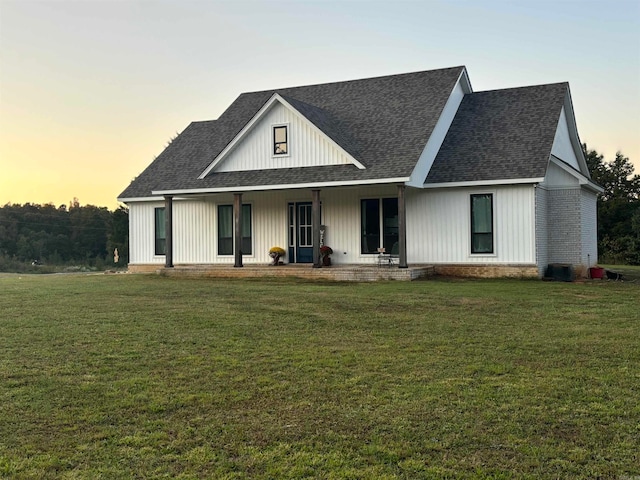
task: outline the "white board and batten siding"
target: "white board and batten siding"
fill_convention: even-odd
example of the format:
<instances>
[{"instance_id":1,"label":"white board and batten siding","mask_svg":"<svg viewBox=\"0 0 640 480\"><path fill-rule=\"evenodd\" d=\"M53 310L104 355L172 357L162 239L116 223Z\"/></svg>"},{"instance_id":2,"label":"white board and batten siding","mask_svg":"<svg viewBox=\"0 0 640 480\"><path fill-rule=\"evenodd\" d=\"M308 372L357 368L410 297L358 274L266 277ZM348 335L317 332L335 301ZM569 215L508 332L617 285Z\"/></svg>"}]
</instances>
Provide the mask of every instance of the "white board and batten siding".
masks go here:
<instances>
[{"instance_id":1,"label":"white board and batten siding","mask_svg":"<svg viewBox=\"0 0 640 480\"><path fill-rule=\"evenodd\" d=\"M506 264L535 264L534 199L534 187L528 186L501 186L488 189L453 189L431 190L407 189L407 239L409 263ZM325 243L333 248L332 261L337 264L372 264L377 262L376 254L361 254L361 200L397 197L397 187L393 185L382 186L321 189L322 223L327 227ZM198 199L174 199L173 227L174 264L233 264L233 255L217 255L217 205L231 205L233 196L221 194ZM245 264L269 264L268 250L273 246L288 247L288 203L311 202L311 193L308 189L270 192L251 192L243 195L243 203L252 205L252 254L242 257ZM164 256L154 256L154 208L164 206L164 202L130 203L130 226L132 232L130 250L132 264L164 263ZM491 255L471 255L470 250L470 195L474 193L492 193L494 202L495 253Z\"/></svg>"},{"instance_id":2,"label":"white board and batten siding","mask_svg":"<svg viewBox=\"0 0 640 480\"><path fill-rule=\"evenodd\" d=\"M173 264L234 264L234 255L217 255L217 205L233 205L233 195L217 195L205 198L183 199L173 199ZM286 217L287 209L283 193L278 192L243 194L243 203L252 205L252 254L243 256L243 263L267 263L270 259L267 252L273 245L286 247L287 221ZM133 202L129 204L130 240L130 264L163 264L166 257L154 255L155 241L155 208L164 206L164 202Z\"/></svg>"},{"instance_id":3,"label":"white board and batten siding","mask_svg":"<svg viewBox=\"0 0 640 480\"><path fill-rule=\"evenodd\" d=\"M185 201L173 200L173 228L174 262L197 263L207 263L211 257L213 247L207 239L212 230L212 224L215 220L214 211L214 205L203 201ZM133 202L129 204L130 244L130 264L165 264L165 255L155 255L155 209L165 207L163 200L158 202Z\"/></svg>"},{"instance_id":4,"label":"white board and batten siding","mask_svg":"<svg viewBox=\"0 0 640 480\"><path fill-rule=\"evenodd\" d=\"M216 247L212 234L215 230L216 215L215 210L215 204L205 201L173 201L173 225L174 263L189 263L193 264L206 263L213 257Z\"/></svg>"},{"instance_id":5,"label":"white board and batten siding","mask_svg":"<svg viewBox=\"0 0 640 480\"><path fill-rule=\"evenodd\" d=\"M349 157L321 134L318 129L276 100L270 109L246 135L240 143L213 169L217 172L244 171L285 168L349 164L353 163ZM273 126L287 125L288 138L288 155L273 155Z\"/></svg>"},{"instance_id":6,"label":"white board and batten siding","mask_svg":"<svg viewBox=\"0 0 640 480\"><path fill-rule=\"evenodd\" d=\"M462 195L451 190L435 191L410 191L407 199L409 263L453 262L458 263L525 263L530 261L532 244L526 233L530 215L523 188L502 187L491 190L494 195L496 242L495 255L470 256L470 228L469 195L475 192L467 191ZM376 263L376 255L363 255L360 251L360 203L361 199L394 197L397 193L395 186L361 188L326 189L321 192L323 211L322 221L327 226L326 243L334 249L333 261L340 264ZM231 204L233 197L221 195L198 200L174 200L174 263L196 263L233 264L233 256L219 256L216 251L217 233L216 217L218 204ZM268 251L273 245L287 247L287 203L292 202L308 202L311 197L304 191L250 193L243 195L243 202L252 205L252 254L244 256L243 261L248 264L269 262ZM130 220L132 235L131 264L164 263L164 256L154 256L154 208L164 206L163 202L130 204ZM500 225L508 225L509 219L519 219L518 228L505 231ZM512 211L516 204L520 206L518 212Z\"/></svg>"},{"instance_id":7,"label":"white board and batten siding","mask_svg":"<svg viewBox=\"0 0 640 480\"><path fill-rule=\"evenodd\" d=\"M454 188L438 190L409 190L407 198L407 238L409 263L491 264L528 264L532 265L536 263L535 212L535 190L532 184L517 186L495 186L488 188ZM493 193L494 235L494 254L471 255L470 194Z\"/></svg>"},{"instance_id":8,"label":"white board and batten siding","mask_svg":"<svg viewBox=\"0 0 640 480\"><path fill-rule=\"evenodd\" d=\"M165 256L158 256L154 255L155 247L155 208L164 207L164 200L156 202L132 202L128 204L129 210L129 260L131 264L164 264L165 260Z\"/></svg>"}]
</instances>

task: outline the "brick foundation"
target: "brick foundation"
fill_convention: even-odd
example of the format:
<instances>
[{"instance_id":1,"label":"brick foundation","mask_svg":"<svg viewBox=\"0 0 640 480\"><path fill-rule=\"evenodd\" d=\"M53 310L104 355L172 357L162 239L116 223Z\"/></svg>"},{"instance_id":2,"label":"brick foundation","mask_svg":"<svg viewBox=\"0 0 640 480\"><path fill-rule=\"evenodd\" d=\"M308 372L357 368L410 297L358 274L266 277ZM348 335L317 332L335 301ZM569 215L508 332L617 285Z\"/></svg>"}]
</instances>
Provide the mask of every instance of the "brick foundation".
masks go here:
<instances>
[{"instance_id":1,"label":"brick foundation","mask_svg":"<svg viewBox=\"0 0 640 480\"><path fill-rule=\"evenodd\" d=\"M153 273L158 274L164 267L164 265L158 264L128 264L128 273L152 274Z\"/></svg>"},{"instance_id":2,"label":"brick foundation","mask_svg":"<svg viewBox=\"0 0 640 480\"><path fill-rule=\"evenodd\" d=\"M177 265L173 268L165 269L163 265L154 264L138 265L129 265L129 273L154 274L176 277L233 278L286 277L292 277L308 279L321 279L337 281L346 281L367 282L383 280L411 281L416 279L437 275L460 277L485 278L539 278L538 269L536 265L488 265L484 264L474 265L425 265L415 266L405 269L358 265L345 265L320 268L313 268L309 265L296 265L288 264L275 267L264 265L246 265L241 268L235 268L231 265Z\"/></svg>"},{"instance_id":3,"label":"brick foundation","mask_svg":"<svg viewBox=\"0 0 640 480\"><path fill-rule=\"evenodd\" d=\"M434 268L437 275L460 277L491 278L538 278L538 267L534 265L480 265L435 265Z\"/></svg>"},{"instance_id":4,"label":"brick foundation","mask_svg":"<svg viewBox=\"0 0 640 480\"><path fill-rule=\"evenodd\" d=\"M336 281L370 282L384 280L410 281L420 278L431 276L435 274L433 266L414 266L403 270L396 267L384 267L357 265L345 265L320 268L314 268L310 265L295 265L287 264L279 266L255 265L246 265L240 268L235 268L231 265L176 265L172 268L166 268L160 265L129 265L129 273L136 273L157 274L174 277L231 278L291 277L309 279L320 279Z\"/></svg>"}]
</instances>

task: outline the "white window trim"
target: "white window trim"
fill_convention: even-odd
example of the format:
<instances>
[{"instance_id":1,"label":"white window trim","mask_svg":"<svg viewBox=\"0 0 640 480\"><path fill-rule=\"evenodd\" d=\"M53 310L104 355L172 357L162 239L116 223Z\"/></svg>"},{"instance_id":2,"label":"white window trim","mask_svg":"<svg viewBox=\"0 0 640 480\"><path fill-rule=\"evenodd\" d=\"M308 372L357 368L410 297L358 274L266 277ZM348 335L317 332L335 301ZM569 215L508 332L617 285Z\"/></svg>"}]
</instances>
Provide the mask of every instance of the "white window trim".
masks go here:
<instances>
[{"instance_id":1,"label":"white window trim","mask_svg":"<svg viewBox=\"0 0 640 480\"><path fill-rule=\"evenodd\" d=\"M153 251L153 260L162 260L166 259L166 254L157 254L156 251L156 223L155 225L156 217L156 210L160 208L165 209L165 216L166 214L166 205L159 205L157 206L153 206L153 213L152 217L153 219L153 235L152 239ZM166 243L166 236L165 241Z\"/></svg>"},{"instance_id":2,"label":"white window trim","mask_svg":"<svg viewBox=\"0 0 640 480\"><path fill-rule=\"evenodd\" d=\"M468 192L467 200L467 225L468 229L467 240L467 246L468 258L478 259L479 258L495 258L498 256L497 225L496 221L497 217L496 212L497 194L495 190L480 190ZM492 196L492 225L493 247L493 253L471 253L471 240L472 236L471 213L471 197L474 195L485 195L490 193Z\"/></svg>"},{"instance_id":3,"label":"white window trim","mask_svg":"<svg viewBox=\"0 0 640 480\"><path fill-rule=\"evenodd\" d=\"M291 130L289 121L284 123L276 123L271 125L270 146L271 157L274 159L282 158L286 158L291 156ZM275 154L275 139L274 130L278 127L286 127L287 137L287 153L283 154Z\"/></svg>"}]
</instances>

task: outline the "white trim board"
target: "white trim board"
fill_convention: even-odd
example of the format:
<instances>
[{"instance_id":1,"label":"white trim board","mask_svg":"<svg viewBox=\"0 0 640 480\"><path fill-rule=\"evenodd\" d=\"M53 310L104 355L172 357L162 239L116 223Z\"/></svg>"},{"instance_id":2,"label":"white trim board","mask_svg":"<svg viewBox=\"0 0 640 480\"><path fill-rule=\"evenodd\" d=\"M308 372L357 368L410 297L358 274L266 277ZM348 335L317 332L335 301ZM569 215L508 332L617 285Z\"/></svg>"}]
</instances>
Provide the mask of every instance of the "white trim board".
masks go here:
<instances>
[{"instance_id":1,"label":"white trim board","mask_svg":"<svg viewBox=\"0 0 640 480\"><path fill-rule=\"evenodd\" d=\"M536 177L534 178L511 179L491 180L470 181L462 182L454 182L440 183L424 184L423 188L427 189L440 188L463 187L477 187L484 186L489 187L493 185L509 185L532 184L541 183L544 179L544 177Z\"/></svg>"},{"instance_id":2,"label":"white trim board","mask_svg":"<svg viewBox=\"0 0 640 480\"><path fill-rule=\"evenodd\" d=\"M191 189L154 191L152 193L158 195L202 194L205 193L225 193L255 191L285 190L311 188L317 188L347 186L374 185L378 184L403 183L409 180L408 176L407 177L392 178L365 180L342 181L292 184L268 185L256 185L229 187L219 187Z\"/></svg>"}]
</instances>

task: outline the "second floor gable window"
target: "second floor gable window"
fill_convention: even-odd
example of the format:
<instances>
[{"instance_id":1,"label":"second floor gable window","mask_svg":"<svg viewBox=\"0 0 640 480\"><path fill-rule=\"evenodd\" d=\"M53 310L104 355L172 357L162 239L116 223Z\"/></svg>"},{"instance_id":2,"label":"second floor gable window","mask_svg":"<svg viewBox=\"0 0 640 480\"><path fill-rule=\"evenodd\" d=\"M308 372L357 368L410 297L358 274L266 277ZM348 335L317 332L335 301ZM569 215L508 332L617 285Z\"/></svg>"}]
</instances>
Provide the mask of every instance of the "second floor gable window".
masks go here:
<instances>
[{"instance_id":1,"label":"second floor gable window","mask_svg":"<svg viewBox=\"0 0 640 480\"><path fill-rule=\"evenodd\" d=\"M274 141L273 146L273 155L284 155L288 154L288 135L287 126L274 126L273 129L273 137Z\"/></svg>"}]
</instances>

